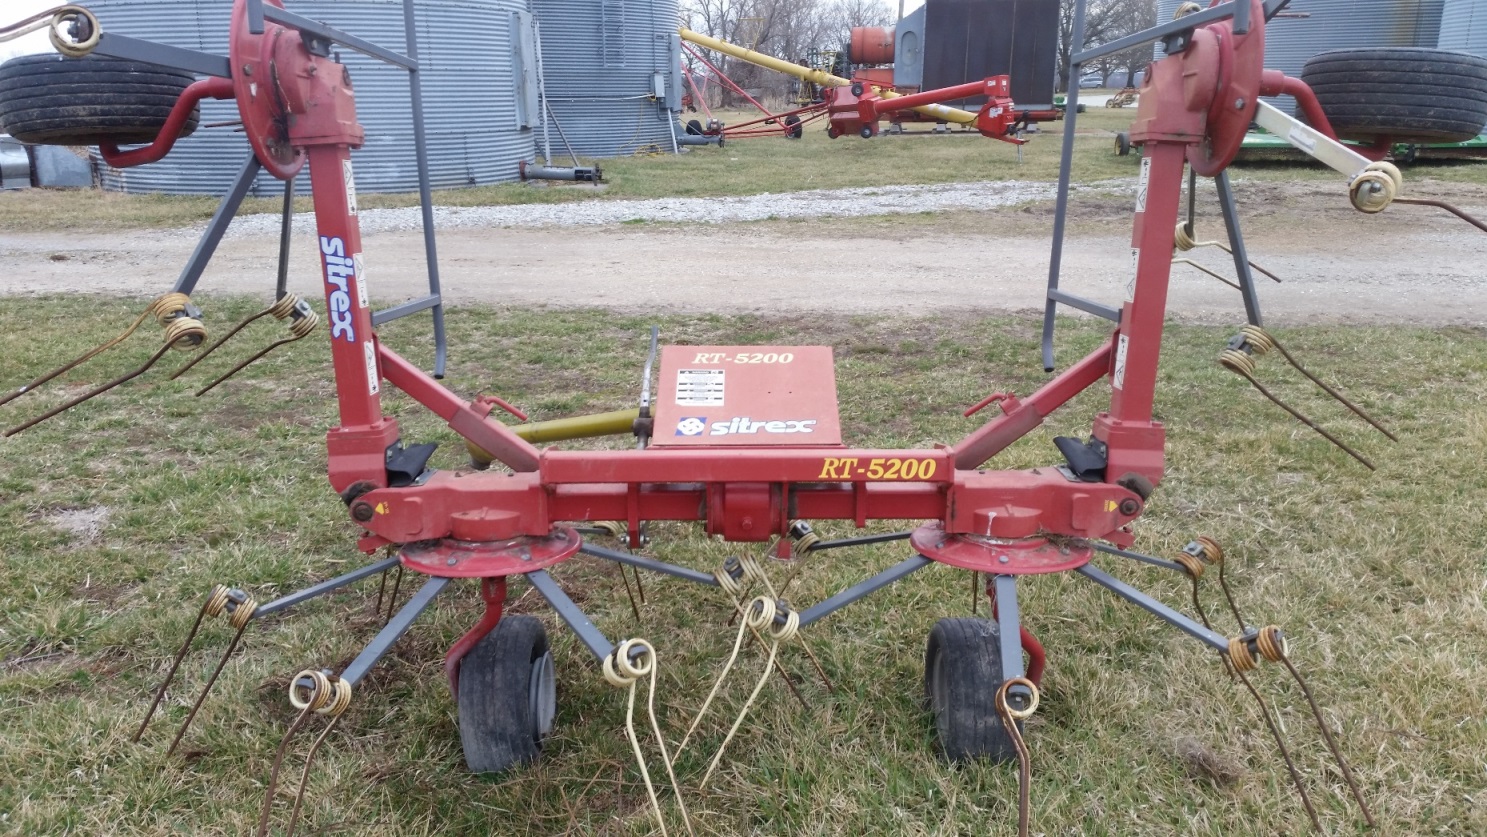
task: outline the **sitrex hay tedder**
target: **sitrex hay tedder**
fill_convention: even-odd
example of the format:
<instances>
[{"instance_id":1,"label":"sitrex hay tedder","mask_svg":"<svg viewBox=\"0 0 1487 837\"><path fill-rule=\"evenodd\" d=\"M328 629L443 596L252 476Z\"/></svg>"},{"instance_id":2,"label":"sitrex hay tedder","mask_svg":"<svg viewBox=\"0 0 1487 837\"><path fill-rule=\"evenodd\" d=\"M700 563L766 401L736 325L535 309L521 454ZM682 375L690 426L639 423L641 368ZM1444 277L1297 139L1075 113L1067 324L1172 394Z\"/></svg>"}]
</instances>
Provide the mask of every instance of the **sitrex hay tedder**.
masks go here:
<instances>
[{"instance_id":1,"label":"sitrex hay tedder","mask_svg":"<svg viewBox=\"0 0 1487 837\"><path fill-rule=\"evenodd\" d=\"M1238 626L1226 634L1200 610L1191 617L1120 580L1092 559L1126 559L1181 572L1196 586L1210 568L1223 584L1222 546L1202 536L1170 560L1135 552L1136 524L1164 479L1164 428L1152 415L1173 247L1195 244L1191 223L1180 219L1184 174L1217 179L1251 324L1229 345L1221 362L1251 379L1256 355L1287 351L1262 329L1224 171L1255 121L1343 173L1352 206L1374 214L1400 199L1401 174L1369 156L1398 138L1380 130L1372 148L1341 145L1306 84L1263 68L1265 26L1286 0L1188 4L1174 21L1074 56L1075 66L1144 41L1164 39L1169 56L1151 66L1130 136L1142 151L1124 299L1114 307L1062 292L1056 282L1077 101L1070 100L1045 335L1045 366L1051 370L1052 311L1063 303L1112 321L1108 340L1029 395L994 392L965 413L989 410L993 417L956 442L917 449L861 449L843 437L830 346L658 346L654 331L639 410L543 425L508 425L491 417L498 409L524 420L519 410L494 395L467 400L439 383L444 360L437 282L431 296L383 313L371 311L353 176L354 150L364 143L353 86L333 48L354 49L409 70L415 128L420 114L416 59L299 15L274 0L235 0L227 58L118 36L81 6L63 7L0 31L5 36L46 26L63 57L29 60L0 69L0 123L26 141L98 145L108 164L123 168L159 160L194 123L194 105L204 97L236 100L251 156L183 275L119 340L152 319L164 328L164 343L147 365L6 432L7 437L145 371L171 349L197 350L207 337L189 295L252 178L261 169L289 183L303 167L310 172L339 419L327 434L328 474L363 553L390 556L266 603L236 587L212 589L135 737L156 713L203 620L222 615L235 630L230 646L183 717L173 750L252 622L366 578L404 569L426 579L358 656L342 669L307 668L289 681L293 715L274 763L258 831L265 834L274 816L278 772L297 733L318 722L287 828L293 831L312 758L375 664L441 595L474 579L485 613L444 657L467 765L482 774L516 769L539 758L557 712L553 653L540 620L502 614L514 581L535 589L599 662L605 681L630 692L628 734L662 834L668 823L632 722L637 685L650 682L651 723L676 810L668 817L694 829L673 757L654 711L655 671L665 643L606 637L547 571L580 554L722 590L737 611L739 646L751 631L770 656L757 695L782 644L803 643L813 623L931 566L970 571L990 599L992 618L943 618L928 635L923 686L939 747L951 761L986 758L1018 762L1020 831L1028 834L1029 755L1023 725L1039 708L1045 651L1020 620L1017 586L1024 577L1069 572L1131 603L1211 650L1254 696L1283 754L1285 740L1247 674L1268 661L1292 674L1366 821L1373 819L1318 703L1312 700L1279 626L1248 624L1223 588ZM906 542L910 557L819 602L798 609L784 598L765 562L884 540ZM1002 471L987 463L1077 394L1092 389L1109 395L1084 438L1060 437L1046 467ZM709 572L641 555L648 522L688 521L745 551ZM389 384L448 423L474 454L470 468L430 469L434 445L405 439L381 401ZM431 376L380 339L377 326L395 317L432 308L440 347ZM828 542L810 522L901 520L924 521L910 530ZM293 341L315 332L322 319L308 303L284 292L262 314L288 323ZM639 443L629 451L541 447L536 442L632 431ZM1282 92L1296 97L1308 118L1306 125L1259 101ZM4 400L14 402L113 343L22 386ZM1485 84L1487 63L1462 56L1460 77ZM1314 824L1318 821L1300 774L1286 756L1290 774ZM605 531L620 534L628 550L590 542ZM423 193L427 242L433 244L426 176ZM1083 3L1078 3L1073 41L1082 43ZM62 107L66 95L87 97L82 107ZM724 757L725 737L701 785Z\"/></svg>"}]
</instances>

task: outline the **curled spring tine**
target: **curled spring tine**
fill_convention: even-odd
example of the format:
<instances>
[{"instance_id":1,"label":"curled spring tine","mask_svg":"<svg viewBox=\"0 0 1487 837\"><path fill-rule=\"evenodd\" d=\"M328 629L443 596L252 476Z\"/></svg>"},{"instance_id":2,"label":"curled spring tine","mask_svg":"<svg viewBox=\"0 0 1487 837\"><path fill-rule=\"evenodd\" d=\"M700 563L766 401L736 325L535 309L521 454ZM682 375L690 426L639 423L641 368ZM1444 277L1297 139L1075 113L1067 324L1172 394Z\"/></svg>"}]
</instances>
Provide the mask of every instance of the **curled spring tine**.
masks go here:
<instances>
[{"instance_id":1,"label":"curled spring tine","mask_svg":"<svg viewBox=\"0 0 1487 837\"><path fill-rule=\"evenodd\" d=\"M190 303L189 297L179 293L169 293L157 298L127 327L118 335L88 351L71 361L34 379L18 389L0 397L1 406L71 370L102 353L120 344L130 336L148 319L153 316L163 327L169 324L170 318L182 313Z\"/></svg>"},{"instance_id":2,"label":"curled spring tine","mask_svg":"<svg viewBox=\"0 0 1487 837\"><path fill-rule=\"evenodd\" d=\"M146 372L172 348L181 349L198 344L205 335L205 329L199 321L186 316L172 321L166 329L166 341L142 366L66 402L36 417L5 431L3 435L7 437L17 434L128 381Z\"/></svg>"}]
</instances>

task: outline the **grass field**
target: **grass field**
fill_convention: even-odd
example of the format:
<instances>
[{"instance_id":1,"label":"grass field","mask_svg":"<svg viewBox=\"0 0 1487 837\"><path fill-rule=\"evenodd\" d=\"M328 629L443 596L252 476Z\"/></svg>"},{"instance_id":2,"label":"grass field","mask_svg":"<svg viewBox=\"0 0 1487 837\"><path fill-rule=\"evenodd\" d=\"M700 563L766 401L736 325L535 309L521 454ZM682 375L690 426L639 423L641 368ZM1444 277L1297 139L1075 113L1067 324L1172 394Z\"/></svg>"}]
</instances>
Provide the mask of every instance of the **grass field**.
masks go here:
<instances>
[{"instance_id":1,"label":"grass field","mask_svg":"<svg viewBox=\"0 0 1487 837\"><path fill-rule=\"evenodd\" d=\"M174 760L162 751L229 634L220 620L206 628L156 724L138 746L128 740L209 586L239 584L263 600L359 565L352 523L324 480L324 430L336 421L323 337L283 350L201 400L190 391L271 333L264 325L178 383L157 371L0 445L0 730L0 832L20 834L245 834L253 829L275 747L293 714L283 695L289 675L308 666L342 667L377 630L374 580L253 625ZM1138 527L1140 549L1166 556L1200 533L1224 543L1239 601L1252 622L1282 625L1382 823L1381 834L1487 833L1487 567L1487 334L1465 329L1309 328L1278 333L1287 346L1390 425L1402 440L1391 446L1270 357L1260 372L1274 389L1375 458L1380 471L1370 474L1213 363L1227 330L1171 326L1156 404L1168 431L1168 475ZM924 639L936 619L971 610L966 574L934 566L804 632L838 688L832 694L814 680L798 649L783 653L812 706L803 711L776 679L768 685L707 791L694 788L763 661L749 650L716 711L677 766L699 834L1010 834L1016 825L1016 771L1001 765L946 766L934 756L932 729L919 702ZM1306 833L1308 824L1250 698L1229 682L1213 654L1078 578L1054 575L1022 584L1023 618L1049 649L1043 708L1031 722L1033 830L1047 834L1273 835ZM354 834L651 834L655 827L623 732L624 700L524 583L514 584L511 610L542 617L554 641L559 672L558 728L539 767L491 780L465 774L441 654L480 611L472 584L447 593L368 678L315 764L302 830ZM666 343L833 344L845 435L853 445L895 447L955 441L975 425L958 413L996 388L1028 393L1040 383L1036 323L1023 318L790 318L691 316L658 319ZM465 308L452 311L449 386L466 396L494 391L541 419L634 405L649 320L597 311L542 312ZM575 558L552 573L610 637L647 636L659 648L662 724L675 745L733 641L720 593L650 577L638 623L611 567ZM0 386L8 388L112 335L138 308L133 300L9 299L0 311ZM1257 677L1286 730L1329 834L1363 832L1295 688L1272 666ZM902 545L811 555L790 597L804 607L904 557ZM46 389L0 408L5 426L142 360L155 338L136 337L128 350L99 358ZM1101 398L1087 393L993 462L1004 469L1051 464L1053 434L1085 433ZM676 523L654 527L656 557L709 571L734 549ZM461 448L438 420L389 394L407 441L444 441L434 465L458 468ZM1187 603L1187 582L1165 571L1101 557L1099 564L1179 608ZM383 328L385 340L420 363L431 362L426 327L410 321ZM1060 364L1072 362L1104 337L1099 325L1068 321L1060 330ZM261 302L205 298L214 334ZM673 835L682 825L669 791L662 798ZM1223 613L1213 588L1204 593L1211 616ZM290 794L282 794L274 822L284 823ZM297 781L299 756L289 758L287 784Z\"/></svg>"},{"instance_id":2,"label":"grass field","mask_svg":"<svg viewBox=\"0 0 1487 837\"><path fill-rule=\"evenodd\" d=\"M800 142L771 138L743 139L717 147L692 148L686 154L645 154L598 161L605 173L606 187L545 182L503 184L435 192L436 205L469 206L639 198L726 196L865 186L948 183L967 180L1057 181L1063 123L1045 124L1024 148L1021 163L1014 147L973 134L889 136L867 141L852 137L829 140L819 122L811 124ZM215 197L146 195L33 189L0 193L0 233L53 230L175 227L206 222L218 205ZM1135 110L1094 108L1079 116L1073 181L1090 182L1135 175L1138 157L1117 157L1112 150L1114 132L1128 129ZM1234 176L1262 180L1335 180L1337 175L1324 167L1287 162L1263 162L1236 167ZM1437 161L1410 166L1407 175L1411 183L1430 178L1487 184L1487 166L1474 161ZM379 195L364 193L358 197L362 208L416 206L417 195ZM281 198L248 198L243 205L243 213L278 213ZM739 122L758 114L720 111L724 121ZM555 149L554 165L571 165L569 158ZM309 198L300 198L297 211L311 211Z\"/></svg>"}]
</instances>

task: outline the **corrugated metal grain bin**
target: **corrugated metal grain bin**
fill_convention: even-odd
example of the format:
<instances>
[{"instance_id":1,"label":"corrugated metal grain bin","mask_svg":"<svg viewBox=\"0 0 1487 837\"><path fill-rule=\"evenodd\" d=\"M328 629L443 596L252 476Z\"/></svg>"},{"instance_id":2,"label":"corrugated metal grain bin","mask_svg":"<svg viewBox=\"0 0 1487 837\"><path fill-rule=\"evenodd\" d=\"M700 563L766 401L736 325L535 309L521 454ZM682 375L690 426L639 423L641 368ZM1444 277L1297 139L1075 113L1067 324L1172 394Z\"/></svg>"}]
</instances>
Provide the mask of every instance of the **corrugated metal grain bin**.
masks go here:
<instances>
[{"instance_id":1,"label":"corrugated metal grain bin","mask_svg":"<svg viewBox=\"0 0 1487 837\"><path fill-rule=\"evenodd\" d=\"M679 13L677 0L532 0L531 5L539 24L545 93L562 136L577 155L592 157L620 156L645 151L672 151L675 113L680 107L679 84L680 44L678 34ZM556 129L551 132L554 157L563 160L565 148Z\"/></svg>"},{"instance_id":2,"label":"corrugated metal grain bin","mask_svg":"<svg viewBox=\"0 0 1487 837\"><path fill-rule=\"evenodd\" d=\"M1299 77L1306 60L1323 51L1338 49L1381 47L1436 47L1445 0L1293 0L1286 10L1286 14L1306 14L1305 18L1281 17L1271 21L1266 28L1266 68L1282 70L1287 76ZM1181 0L1158 0L1158 22L1170 21ZM1163 54L1158 43L1155 54Z\"/></svg>"},{"instance_id":3,"label":"corrugated metal grain bin","mask_svg":"<svg viewBox=\"0 0 1487 837\"><path fill-rule=\"evenodd\" d=\"M1445 0L1441 19L1438 48L1466 52L1487 58L1487 4L1479 0Z\"/></svg>"},{"instance_id":4,"label":"corrugated metal grain bin","mask_svg":"<svg viewBox=\"0 0 1487 837\"><path fill-rule=\"evenodd\" d=\"M523 20L530 22L526 0L414 0L432 186L442 188L516 181L519 162L533 155L533 130L537 115L526 105L522 79L536 76L521 66L520 35ZM369 192L409 192L418 189L407 72L343 48L337 51L349 68L356 92L359 118L366 130L366 145L353 153L358 190ZM104 187L120 191L219 194L224 192L248 155L247 145L237 126L202 127L159 163L123 170L104 169ZM104 30L226 55L231 0L89 0ZM290 0L290 11L330 24L394 51L406 51L402 0ZM234 102L202 101L202 126L237 120ZM275 194L282 188L273 178L261 174L253 186L253 194Z\"/></svg>"}]
</instances>

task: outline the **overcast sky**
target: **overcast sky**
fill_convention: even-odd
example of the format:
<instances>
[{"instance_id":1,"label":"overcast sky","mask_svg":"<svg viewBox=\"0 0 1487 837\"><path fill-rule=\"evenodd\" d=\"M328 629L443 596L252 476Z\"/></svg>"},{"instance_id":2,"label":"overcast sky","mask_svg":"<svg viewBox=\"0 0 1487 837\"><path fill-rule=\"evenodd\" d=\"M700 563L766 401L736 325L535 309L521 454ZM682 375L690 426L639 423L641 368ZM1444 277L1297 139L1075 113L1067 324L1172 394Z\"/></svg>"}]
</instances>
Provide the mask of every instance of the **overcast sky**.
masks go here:
<instances>
[{"instance_id":1,"label":"overcast sky","mask_svg":"<svg viewBox=\"0 0 1487 837\"><path fill-rule=\"evenodd\" d=\"M59 5L59 0L0 0L0 25L4 25L37 12ZM18 40L0 43L0 60L16 55L51 51L46 31L42 30L26 36ZM904 10L906 14L923 5L924 0L904 0ZM898 0L881 0L896 14L899 5ZM286 4L292 9L294 5L293 0L289 0ZM588 2L591 0L573 0L577 2Z\"/></svg>"}]
</instances>

